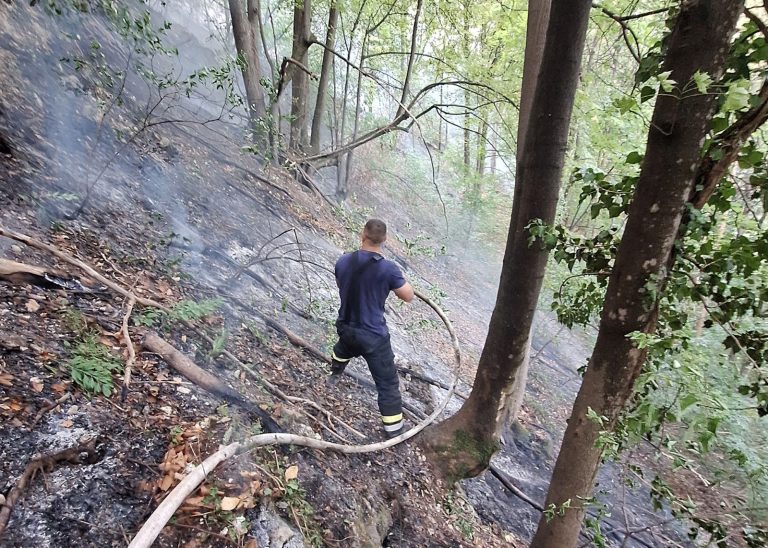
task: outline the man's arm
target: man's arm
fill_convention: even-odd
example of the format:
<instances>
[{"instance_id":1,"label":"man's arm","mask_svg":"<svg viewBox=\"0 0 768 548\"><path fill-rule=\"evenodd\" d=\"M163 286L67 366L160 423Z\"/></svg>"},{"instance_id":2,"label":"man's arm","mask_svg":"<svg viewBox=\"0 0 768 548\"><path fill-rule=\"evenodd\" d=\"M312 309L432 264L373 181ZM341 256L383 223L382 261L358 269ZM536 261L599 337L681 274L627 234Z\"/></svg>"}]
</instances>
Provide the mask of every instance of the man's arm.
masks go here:
<instances>
[{"instance_id":1,"label":"man's arm","mask_svg":"<svg viewBox=\"0 0 768 548\"><path fill-rule=\"evenodd\" d=\"M405 302L409 303L413 300L414 296L414 292L413 288L410 283L406 281L402 286L398 288L393 290L396 296Z\"/></svg>"}]
</instances>

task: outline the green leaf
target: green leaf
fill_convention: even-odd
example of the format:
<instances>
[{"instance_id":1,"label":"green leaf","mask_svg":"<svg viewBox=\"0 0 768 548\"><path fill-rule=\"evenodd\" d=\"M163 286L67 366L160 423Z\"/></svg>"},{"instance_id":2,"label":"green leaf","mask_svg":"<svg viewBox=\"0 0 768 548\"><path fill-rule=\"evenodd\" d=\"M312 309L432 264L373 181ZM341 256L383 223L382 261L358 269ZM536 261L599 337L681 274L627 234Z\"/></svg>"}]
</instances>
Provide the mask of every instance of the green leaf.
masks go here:
<instances>
[{"instance_id":1,"label":"green leaf","mask_svg":"<svg viewBox=\"0 0 768 548\"><path fill-rule=\"evenodd\" d=\"M737 111L748 107L750 98L749 89L749 81L742 79L730 84L725 96L725 98L722 109L725 112Z\"/></svg>"},{"instance_id":2,"label":"green leaf","mask_svg":"<svg viewBox=\"0 0 768 548\"><path fill-rule=\"evenodd\" d=\"M636 151L631 151L627 156L625 163L630 164L637 164L641 163L643 159L643 155Z\"/></svg>"},{"instance_id":3,"label":"green leaf","mask_svg":"<svg viewBox=\"0 0 768 548\"><path fill-rule=\"evenodd\" d=\"M710 75L704 72L698 71L693 75L693 80L699 93L707 93L708 87L712 84L713 80Z\"/></svg>"},{"instance_id":4,"label":"green leaf","mask_svg":"<svg viewBox=\"0 0 768 548\"><path fill-rule=\"evenodd\" d=\"M637 101L632 97L627 95L613 100L613 106L618 109L621 114L624 114L630 111L634 108L638 106Z\"/></svg>"},{"instance_id":5,"label":"green leaf","mask_svg":"<svg viewBox=\"0 0 768 548\"><path fill-rule=\"evenodd\" d=\"M676 81L669 78L671 71L664 71L666 72L659 73L657 77L660 86L663 91L668 93L672 91L676 85Z\"/></svg>"},{"instance_id":6,"label":"green leaf","mask_svg":"<svg viewBox=\"0 0 768 548\"><path fill-rule=\"evenodd\" d=\"M684 411L688 408L695 404L699 401L697 394L689 394L681 399L680 404L681 411Z\"/></svg>"}]
</instances>

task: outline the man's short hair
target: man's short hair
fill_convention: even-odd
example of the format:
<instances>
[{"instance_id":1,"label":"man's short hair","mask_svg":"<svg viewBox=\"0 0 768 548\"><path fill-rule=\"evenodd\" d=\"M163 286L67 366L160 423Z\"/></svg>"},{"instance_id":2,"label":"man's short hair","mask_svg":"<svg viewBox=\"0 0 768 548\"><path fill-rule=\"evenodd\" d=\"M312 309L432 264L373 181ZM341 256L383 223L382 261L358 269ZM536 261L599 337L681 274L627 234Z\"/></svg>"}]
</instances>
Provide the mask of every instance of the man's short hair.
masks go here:
<instances>
[{"instance_id":1,"label":"man's short hair","mask_svg":"<svg viewBox=\"0 0 768 548\"><path fill-rule=\"evenodd\" d=\"M387 237L387 227L385 223L378 219L369 219L365 225L364 230L364 236L374 244L378 245L384 242Z\"/></svg>"}]
</instances>

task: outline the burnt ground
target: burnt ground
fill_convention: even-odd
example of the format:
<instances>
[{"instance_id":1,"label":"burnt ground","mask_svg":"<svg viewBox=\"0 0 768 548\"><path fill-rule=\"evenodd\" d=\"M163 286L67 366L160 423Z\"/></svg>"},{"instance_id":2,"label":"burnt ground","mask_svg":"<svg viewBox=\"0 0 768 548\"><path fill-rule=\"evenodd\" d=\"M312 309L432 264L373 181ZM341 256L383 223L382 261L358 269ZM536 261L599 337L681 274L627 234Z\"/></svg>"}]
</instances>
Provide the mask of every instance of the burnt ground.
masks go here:
<instances>
[{"instance_id":1,"label":"burnt ground","mask_svg":"<svg viewBox=\"0 0 768 548\"><path fill-rule=\"evenodd\" d=\"M124 546L188 466L199 462L223 443L259 431L258 421L182 378L158 356L140 348L142 333L151 327L198 364L267 409L287 430L337 441L336 435L359 442L345 427L312 409L285 403L261 387L259 376L288 394L315 401L373 441L379 441L374 392L348 378L332 391L324 386L326 366L291 346L263 321L269 316L322 349L332 343L336 296L331 270L338 253L351 248L366 213L391 219L392 232L430 231L442 223L437 204L414 193L409 197L360 167L350 208L334 208L283 171L267 170L239 148L244 142L240 117L222 116L216 93L166 97L149 118L146 109L158 93L129 71L122 85L124 103L105 101L104 91L61 59L75 51L87 51L95 38L112 66L129 66L125 47L101 17L50 16L23 3L0 3L0 73L0 224L52 244L94 266L109 279L171 307L218 298L216 309L194 317L195 329L136 305L129 329L139 354L125 398L120 367L111 375L116 390L109 397L88 395L72 382L68 368L78 346L86 340L122 365L128 353L119 332L126 302L50 255L0 237L0 257L62 270L96 291L82 292L0 282L0 492L6 495L32 458L76 446L84 436L97 437L95 463L60 463L37 474L22 494L0 543L4 546ZM453 489L438 482L414 443L355 457L293 448L260 449L217 468L162 532L160 546L375 546L522 546L533 532L539 513L486 473ZM533 338L534 364L520 428L504 433L504 447L493 463L531 497L542 502L570 405L588 349L582 336L561 331L543 311ZM387 251L417 286L438 296L457 328L465 354L461 391L468 392L493 304L500 257L467 244L442 256L412 255L398 238L390 238ZM601 472L602 499L614 515L606 520L608 530L649 527L630 538L609 533L608 540L628 547L688 542L665 514L649 512L647 488L621 489L622 467L613 464ZM426 307L393 305L387 314L399 363L445 381L450 377L452 349ZM176 24L169 38L182 45L179 63L194 67L215 61L215 54L190 30ZM404 398L414 407L428 413L444 392L403 376ZM256 377L206 343L202 331L256 372ZM126 132L137 119L150 122L126 143ZM360 165L376 157L378 144L359 152ZM317 183L329 193L332 173ZM354 371L366 375L364 364L352 363Z\"/></svg>"},{"instance_id":2,"label":"burnt ground","mask_svg":"<svg viewBox=\"0 0 768 548\"><path fill-rule=\"evenodd\" d=\"M121 59L121 46L98 16L82 21L74 16L53 17L23 4L3 5L0 20L4 84L0 94L0 130L4 148L0 160L0 225L43 240L91 265L113 281L169 306L217 298L218 308L193 320L198 329L225 340L224 347L285 393L313 400L373 441L381 440L373 392L347 378L334 391L324 388L325 366L290 346L262 322L265 315L276 319L320 346L326 346L335 305L333 282L326 269L353 238L357 217L337 219L325 202L281 173L266 172L231 144L243 140L236 120L203 126L194 120L144 128L127 145L116 131L138 116L147 92L133 75L125 79L127 101L104 114L97 87L59 60L72 47L87 49L90 40L99 39L107 56ZM180 377L158 357L140 348L142 332L151 327L203 367L269 411L287 430L339 441L327 428L353 443L361 441L322 413L288 404L261 389L257 378L236 367L184 324L137 305L130 319L130 332L139 354L125 399L120 394L126 345L119 333L126 302L60 260L8 239L0 240L0 254L7 259L57 269L93 290L50 289L0 282L0 489L6 496L33 457L76 447L86 435L98 439L94 463L58 463L35 474L15 506L2 540L2 546L124 546L185 469L214 451L220 443L259 432L259 422ZM373 455L347 456L289 448L262 449L235 459L215 471L178 513L157 542L161 546L434 545L510 545L513 535L479 518L462 494L439 485L416 446L406 444ZM86 394L69 376L71 360L84 342L120 363L111 376L115 389L109 396ZM450 355L450 344L435 330L407 338L433 360ZM426 411L435 403L429 388L404 378L406 399ZM427 311L392 309L394 331L426 319ZM285 479L295 465L298 480ZM175 105L162 113L170 119Z\"/></svg>"}]
</instances>

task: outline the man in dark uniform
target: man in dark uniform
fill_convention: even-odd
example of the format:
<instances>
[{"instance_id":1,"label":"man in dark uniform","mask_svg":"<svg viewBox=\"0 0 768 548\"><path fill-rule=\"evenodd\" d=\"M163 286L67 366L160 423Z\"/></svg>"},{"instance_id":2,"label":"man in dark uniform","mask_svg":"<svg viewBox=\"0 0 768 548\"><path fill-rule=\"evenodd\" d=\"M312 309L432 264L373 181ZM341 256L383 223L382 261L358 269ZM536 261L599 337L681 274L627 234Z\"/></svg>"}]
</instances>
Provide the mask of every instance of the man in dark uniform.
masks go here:
<instances>
[{"instance_id":1,"label":"man in dark uniform","mask_svg":"<svg viewBox=\"0 0 768 548\"><path fill-rule=\"evenodd\" d=\"M385 433L390 438L401 434L403 429L402 403L398 376L388 330L384 316L385 303L390 291L405 302L411 302L414 296L413 288L405 279L395 263L384 258L381 253L381 246L386 239L387 225L379 219L372 219L367 222L361 235L361 245L359 250L344 255L336 262L335 273L341 301L338 319L336 323L339 340L333 349L330 384L335 384L352 358L361 356L366 360L378 391L378 404Z\"/></svg>"}]
</instances>

